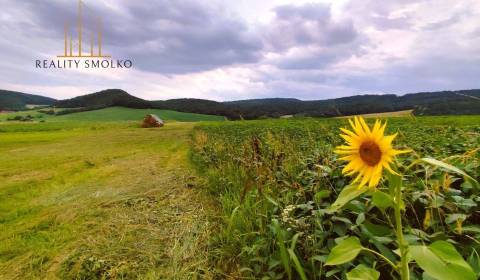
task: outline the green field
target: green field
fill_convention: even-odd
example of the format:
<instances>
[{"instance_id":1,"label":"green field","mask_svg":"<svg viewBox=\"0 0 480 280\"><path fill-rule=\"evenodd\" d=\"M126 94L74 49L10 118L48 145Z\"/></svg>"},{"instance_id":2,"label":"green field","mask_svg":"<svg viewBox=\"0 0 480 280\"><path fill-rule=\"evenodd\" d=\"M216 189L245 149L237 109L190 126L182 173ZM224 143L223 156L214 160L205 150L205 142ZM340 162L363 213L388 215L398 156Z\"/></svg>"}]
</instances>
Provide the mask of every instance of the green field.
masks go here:
<instances>
[{"instance_id":1,"label":"green field","mask_svg":"<svg viewBox=\"0 0 480 280\"><path fill-rule=\"evenodd\" d=\"M0 132L0 227L0 279L184 279L201 275L208 275L206 259L207 249L205 239L210 230L207 215L210 203L197 189L198 181L188 162L188 137L193 123L172 123L161 129L143 129L120 123L113 125L92 124L88 125L73 122L66 126L57 127L56 123L10 124L11 132Z\"/></svg>"},{"instance_id":2,"label":"green field","mask_svg":"<svg viewBox=\"0 0 480 280\"><path fill-rule=\"evenodd\" d=\"M31 115L35 121L45 120L46 121L66 121L95 122L129 121L136 121L140 122L145 116L147 114L155 114L165 121L180 121L184 122L205 121L219 121L224 120L224 117L220 116L198 114L192 113L187 113L168 110L154 109L136 109L121 107L110 107L103 109L69 114L57 116L50 115L41 113L35 110L26 111L4 114L0 114L0 121L4 121L15 116L24 116Z\"/></svg>"},{"instance_id":3,"label":"green field","mask_svg":"<svg viewBox=\"0 0 480 280\"><path fill-rule=\"evenodd\" d=\"M333 148L344 141L339 136L339 128L349 125L345 119L314 120L276 120L241 122L229 122L196 126L194 136L194 160L203 176L208 178L210 192L217 197L221 206L224 226L209 239L216 253L213 257L224 272L250 279L366 279L400 279L397 269L399 263L396 226L396 205L391 197L394 186L403 185L403 203L398 206L404 237L411 251L410 279L477 279L480 275L480 186L475 180L480 181L480 117L476 116L448 117L392 118L388 120L387 134L398 133L395 147L414 150L400 158L398 171L404 174L403 180L384 177L377 189L368 191L350 185L351 178L341 174L344 165L333 152ZM454 166L430 164L417 159L429 157L441 160ZM461 175L463 171L475 179Z\"/></svg>"},{"instance_id":4,"label":"green field","mask_svg":"<svg viewBox=\"0 0 480 280\"><path fill-rule=\"evenodd\" d=\"M143 119L146 114L155 114L161 118L161 119L187 122L200 121L217 121L224 120L223 116L206 115L191 113L187 113L168 110L152 109L135 109L119 107L110 107L105 109L69 114L57 117L58 120L89 121L138 121Z\"/></svg>"},{"instance_id":5,"label":"green field","mask_svg":"<svg viewBox=\"0 0 480 280\"><path fill-rule=\"evenodd\" d=\"M337 129L348 124L345 119L293 119L250 121L169 122L161 129L141 129L138 123L149 110L111 108L56 117L45 116L47 122L0 122L0 279L327 279L346 279L347 273L359 266L378 270L384 279L400 279L386 261L364 251L344 265L326 266L325 262L335 246L350 236L357 238L366 249L382 252L392 263L398 261L391 205L386 197L389 191L388 180L384 178L376 192L367 192L345 203L340 211L327 212L349 183L350 178L340 174L343 164L331 150L342 142ZM455 262L464 269L459 277L468 269L480 276L480 211L479 186L455 172L423 163L406 170L417 158L432 157L454 165L475 179L480 180L480 116L413 117L388 119L388 133L399 132L395 146L416 151L401 157L405 191L404 233L410 245L430 244L436 241L448 241L467 262L467 267L458 257ZM431 279L415 261L411 262L412 279ZM185 121L183 113L159 111L160 118ZM223 119L202 116L207 120Z\"/></svg>"}]
</instances>

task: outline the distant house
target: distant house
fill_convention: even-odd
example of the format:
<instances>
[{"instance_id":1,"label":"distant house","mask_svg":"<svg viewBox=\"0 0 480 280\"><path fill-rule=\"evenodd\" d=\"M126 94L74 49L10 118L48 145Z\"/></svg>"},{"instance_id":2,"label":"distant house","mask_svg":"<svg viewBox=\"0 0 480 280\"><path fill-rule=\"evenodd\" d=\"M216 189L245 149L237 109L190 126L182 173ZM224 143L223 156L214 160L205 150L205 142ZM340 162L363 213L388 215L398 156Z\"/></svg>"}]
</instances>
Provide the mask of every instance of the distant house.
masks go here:
<instances>
[{"instance_id":1,"label":"distant house","mask_svg":"<svg viewBox=\"0 0 480 280\"><path fill-rule=\"evenodd\" d=\"M145 117L142 124L142 127L146 128L153 127L160 127L164 126L164 121L157 116L153 114L149 114L145 116Z\"/></svg>"}]
</instances>

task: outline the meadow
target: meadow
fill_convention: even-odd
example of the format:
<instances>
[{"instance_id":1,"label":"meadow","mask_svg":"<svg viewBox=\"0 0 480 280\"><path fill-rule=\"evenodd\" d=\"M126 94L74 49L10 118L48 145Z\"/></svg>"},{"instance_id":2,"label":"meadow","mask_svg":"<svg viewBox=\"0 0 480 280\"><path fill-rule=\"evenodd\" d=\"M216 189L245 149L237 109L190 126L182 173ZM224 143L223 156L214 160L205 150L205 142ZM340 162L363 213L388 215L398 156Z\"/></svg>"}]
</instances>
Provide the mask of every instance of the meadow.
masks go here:
<instances>
[{"instance_id":1,"label":"meadow","mask_svg":"<svg viewBox=\"0 0 480 280\"><path fill-rule=\"evenodd\" d=\"M216 196L222 212L218 233L211 236L212 247L210 255L211 262L226 274L249 279L399 279L400 255L395 218L399 218L403 224L404 245L410 248L408 257L410 279L478 279L480 271L479 181L480 177L480 117L476 116L458 117L422 117L392 118L388 120L387 134L398 133L394 146L413 151L400 156L399 172L404 173L403 178L385 176L377 188L368 190L351 184L352 179L342 174L344 165L333 152L335 146L342 144L339 128L349 125L346 119L332 119L274 120L201 124L195 128L192 158L201 174L208 178L210 193ZM396 182L403 193L402 204L392 198L392 182Z\"/></svg>"},{"instance_id":2,"label":"meadow","mask_svg":"<svg viewBox=\"0 0 480 280\"><path fill-rule=\"evenodd\" d=\"M24 117L29 115L32 116L34 121L63 122L68 122L72 121L79 122L104 122L127 121L141 121L146 114L155 114L164 120L189 122L200 121L220 121L225 119L221 116L187 113L168 110L156 109L136 109L121 107L109 107L102 109L68 114L56 116L42 113L42 110L31 110L4 114L0 114L0 121L5 121L16 116L20 116ZM55 110L61 111L64 110L60 108Z\"/></svg>"},{"instance_id":3,"label":"meadow","mask_svg":"<svg viewBox=\"0 0 480 280\"><path fill-rule=\"evenodd\" d=\"M197 189L197 179L188 159L190 132L194 123L170 122L162 129L141 129L138 122L90 123L70 121L66 122L22 123L0 123L0 152L2 156L0 167L0 279L186 279L208 274L206 259L208 249L206 240L210 230L208 214L211 203Z\"/></svg>"}]
</instances>

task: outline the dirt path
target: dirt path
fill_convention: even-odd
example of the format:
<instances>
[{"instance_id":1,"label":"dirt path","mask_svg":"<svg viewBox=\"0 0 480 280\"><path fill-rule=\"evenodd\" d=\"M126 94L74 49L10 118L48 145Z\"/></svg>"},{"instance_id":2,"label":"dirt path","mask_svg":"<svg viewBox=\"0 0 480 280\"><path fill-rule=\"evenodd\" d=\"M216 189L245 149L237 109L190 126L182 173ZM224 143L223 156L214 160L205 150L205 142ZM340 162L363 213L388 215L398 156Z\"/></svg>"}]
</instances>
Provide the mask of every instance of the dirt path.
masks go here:
<instances>
[{"instance_id":1,"label":"dirt path","mask_svg":"<svg viewBox=\"0 0 480 280\"><path fill-rule=\"evenodd\" d=\"M199 192L198 180L188 161L188 136L193 124L170 124L161 129L116 128L101 130L82 130L4 134L0 136L2 159L0 163L0 221L0 273L3 279L128 279L175 279L208 278L206 237L210 234L208 218L210 200Z\"/></svg>"}]
</instances>

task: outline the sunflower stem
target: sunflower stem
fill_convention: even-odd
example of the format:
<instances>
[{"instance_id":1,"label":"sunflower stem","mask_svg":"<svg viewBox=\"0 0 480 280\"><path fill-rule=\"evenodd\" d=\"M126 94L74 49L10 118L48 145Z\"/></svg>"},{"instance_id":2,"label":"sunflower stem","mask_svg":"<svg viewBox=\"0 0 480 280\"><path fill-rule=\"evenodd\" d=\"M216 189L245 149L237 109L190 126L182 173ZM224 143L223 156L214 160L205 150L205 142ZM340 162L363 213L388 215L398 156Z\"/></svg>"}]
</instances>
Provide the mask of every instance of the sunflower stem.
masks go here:
<instances>
[{"instance_id":1,"label":"sunflower stem","mask_svg":"<svg viewBox=\"0 0 480 280\"><path fill-rule=\"evenodd\" d=\"M400 275L402 280L410 280L409 273L409 269L407 256L408 252L408 245L404 239L402 221L401 213L402 201L402 182L400 176L399 180L395 180L395 201L394 206L395 214L396 230L397 242L399 247L401 260L399 265L400 271Z\"/></svg>"}]
</instances>

